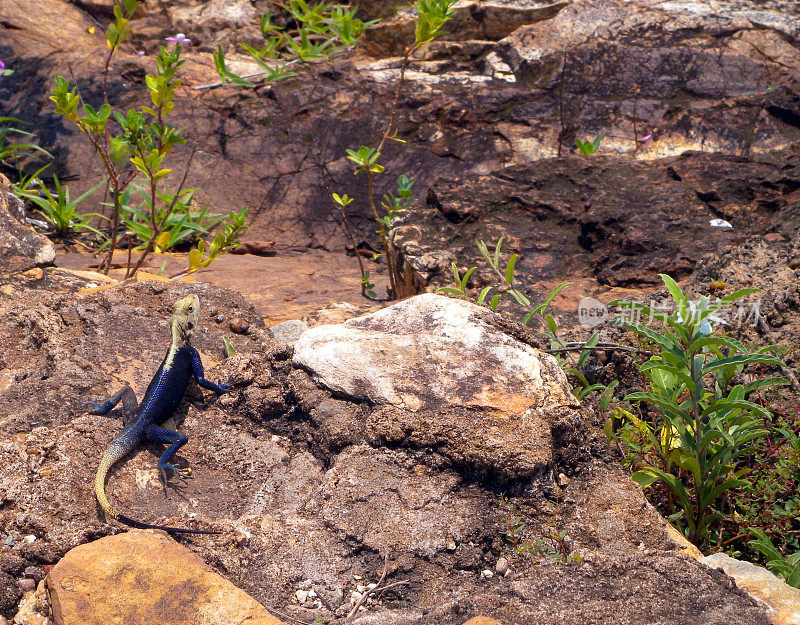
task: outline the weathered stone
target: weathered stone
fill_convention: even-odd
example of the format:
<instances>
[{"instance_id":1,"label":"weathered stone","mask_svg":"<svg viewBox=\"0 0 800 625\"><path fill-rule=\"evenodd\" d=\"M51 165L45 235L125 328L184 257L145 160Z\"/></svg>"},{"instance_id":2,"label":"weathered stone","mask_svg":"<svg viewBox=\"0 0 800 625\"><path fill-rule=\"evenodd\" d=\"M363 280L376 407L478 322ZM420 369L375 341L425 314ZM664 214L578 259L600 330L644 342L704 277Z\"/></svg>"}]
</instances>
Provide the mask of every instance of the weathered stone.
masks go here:
<instances>
[{"instance_id":1,"label":"weathered stone","mask_svg":"<svg viewBox=\"0 0 800 625\"><path fill-rule=\"evenodd\" d=\"M458 2L452 9L453 16L447 25L445 33L440 37L439 41L461 41L468 40L497 41L509 35L520 27L551 19L569 3L563 0L469 0ZM359 44L368 54L379 57L402 56L406 48L413 39L416 17L416 11L409 9L399 12L396 17L384 20L367 31Z\"/></svg>"},{"instance_id":2,"label":"weathered stone","mask_svg":"<svg viewBox=\"0 0 800 625\"><path fill-rule=\"evenodd\" d=\"M310 411L309 416L315 428L315 439L325 448L331 451L337 451L348 445L360 442L363 436L364 408L351 403L334 399L326 399Z\"/></svg>"},{"instance_id":3,"label":"weathered stone","mask_svg":"<svg viewBox=\"0 0 800 625\"><path fill-rule=\"evenodd\" d=\"M25 593L18 610L12 621L13 625L52 625L51 615L51 610L46 590L46 585L44 580L37 585L34 583L35 589Z\"/></svg>"},{"instance_id":4,"label":"weathered stone","mask_svg":"<svg viewBox=\"0 0 800 625\"><path fill-rule=\"evenodd\" d=\"M348 321L340 325L317 326L304 333L295 345L294 363L308 370L317 381L329 389L353 398L415 410L448 406L468 406L496 412L502 415L521 413L531 408L543 409L576 404L564 374L554 358L518 341L498 330L486 321L495 313L472 303L430 294L425 294L402 301L378 312Z\"/></svg>"},{"instance_id":5,"label":"weathered stone","mask_svg":"<svg viewBox=\"0 0 800 625\"><path fill-rule=\"evenodd\" d=\"M170 625L206 623L213 625L281 625L282 621L274 617L257 601L216 573L197 556L164 534L151 531L133 530L119 535L107 537L72 549L48 574L47 586L57 625L94 625L98 623L124 623L132 625Z\"/></svg>"},{"instance_id":6,"label":"weathered stone","mask_svg":"<svg viewBox=\"0 0 800 625\"><path fill-rule=\"evenodd\" d=\"M25 207L21 200L0 185L0 258L8 256L21 256L31 259L35 265L47 265L52 263L56 254L55 249L50 241L45 237L37 233L25 221Z\"/></svg>"},{"instance_id":7,"label":"weathered stone","mask_svg":"<svg viewBox=\"0 0 800 625\"><path fill-rule=\"evenodd\" d=\"M462 625L503 625L501 622L489 617L481 616L476 616L467 621Z\"/></svg>"},{"instance_id":8,"label":"weathered stone","mask_svg":"<svg viewBox=\"0 0 800 625\"><path fill-rule=\"evenodd\" d=\"M736 585L759 601L769 606L771 610L771 621L776 625L800 625L800 590L790 586L766 569L751 563L735 559L723 553L716 553L699 560L710 567L722 570L736 581Z\"/></svg>"},{"instance_id":9,"label":"weathered stone","mask_svg":"<svg viewBox=\"0 0 800 625\"><path fill-rule=\"evenodd\" d=\"M322 513L326 522L349 537L380 553L388 553L393 559L408 553L429 558L445 550L449 539L461 543L480 533L486 520L481 513L482 494L475 488L464 485L459 477L451 473L442 473L411 463L401 452L360 447L349 447L339 455L333 468L326 474L323 489L325 496Z\"/></svg>"}]
</instances>

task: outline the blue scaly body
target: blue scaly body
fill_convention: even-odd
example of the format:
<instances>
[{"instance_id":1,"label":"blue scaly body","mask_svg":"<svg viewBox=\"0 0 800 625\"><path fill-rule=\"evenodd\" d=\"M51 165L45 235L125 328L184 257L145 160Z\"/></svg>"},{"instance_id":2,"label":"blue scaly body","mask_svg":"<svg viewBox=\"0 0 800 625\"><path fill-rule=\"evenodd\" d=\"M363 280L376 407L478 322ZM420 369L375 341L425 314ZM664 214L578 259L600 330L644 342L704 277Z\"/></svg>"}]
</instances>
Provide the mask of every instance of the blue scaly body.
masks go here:
<instances>
[{"instance_id":1,"label":"blue scaly body","mask_svg":"<svg viewBox=\"0 0 800 625\"><path fill-rule=\"evenodd\" d=\"M192 376L201 387L220 393L228 391L228 385L219 385L205 379L199 352L188 342L199 318L199 301L197 296L190 296L176 302L171 324L173 339L170 348L147 389L142 402L138 404L133 390L127 385L102 405L92 402L92 414L106 414L122 400L124 429L108 446L101 459L95 478L95 493L98 501L106 514L120 522L136 528L152 528L184 533L220 533L215 532L160 526L134 520L117 512L110 504L105 494L105 481L109 470L112 466L145 441L169 444L157 463L166 487L168 470L182 479L189 472L178 469L171 462L178 449L188 441L188 436L164 426L180 405Z\"/></svg>"}]
</instances>

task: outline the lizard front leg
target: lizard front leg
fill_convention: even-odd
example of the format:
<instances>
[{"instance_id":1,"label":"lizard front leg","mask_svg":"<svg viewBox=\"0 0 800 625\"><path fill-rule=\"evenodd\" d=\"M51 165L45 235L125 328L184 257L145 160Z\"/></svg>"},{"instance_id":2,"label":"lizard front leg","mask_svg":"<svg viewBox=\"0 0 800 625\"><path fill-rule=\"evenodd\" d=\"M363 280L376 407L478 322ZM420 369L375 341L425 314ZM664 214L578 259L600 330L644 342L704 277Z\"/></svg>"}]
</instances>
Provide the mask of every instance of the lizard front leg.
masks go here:
<instances>
[{"instance_id":1,"label":"lizard front leg","mask_svg":"<svg viewBox=\"0 0 800 625\"><path fill-rule=\"evenodd\" d=\"M145 431L145 436L148 441L171 445L161 455L158 462L158 468L163 479L165 496L168 482L167 470L170 470L177 477L182 480L191 475L191 469L180 469L171 463L178 449L188 442L188 438L184 433L167 429L156 425L152 425Z\"/></svg>"},{"instance_id":2,"label":"lizard front leg","mask_svg":"<svg viewBox=\"0 0 800 625\"><path fill-rule=\"evenodd\" d=\"M198 384L202 387L219 393L226 393L230 388L229 384L224 383L220 385L214 383L204 378L204 370L199 353L194 347L191 347L191 364L194 377Z\"/></svg>"},{"instance_id":3,"label":"lizard front leg","mask_svg":"<svg viewBox=\"0 0 800 625\"><path fill-rule=\"evenodd\" d=\"M123 425L127 425L130 420L136 413L138 409L138 402L134 391L128 384L117 392L102 405L92 401L87 402L92 408L89 414L102 415L107 415L121 400L123 404Z\"/></svg>"}]
</instances>

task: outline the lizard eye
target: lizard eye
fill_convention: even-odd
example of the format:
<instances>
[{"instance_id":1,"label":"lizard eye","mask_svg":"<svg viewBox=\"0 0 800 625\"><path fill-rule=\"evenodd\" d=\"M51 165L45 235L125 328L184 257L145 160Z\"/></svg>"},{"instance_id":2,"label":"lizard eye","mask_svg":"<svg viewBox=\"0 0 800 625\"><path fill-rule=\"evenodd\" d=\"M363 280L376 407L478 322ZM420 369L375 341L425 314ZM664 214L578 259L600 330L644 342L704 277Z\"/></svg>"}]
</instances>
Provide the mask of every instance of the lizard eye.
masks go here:
<instances>
[{"instance_id":1,"label":"lizard eye","mask_svg":"<svg viewBox=\"0 0 800 625\"><path fill-rule=\"evenodd\" d=\"M187 310L188 310L189 313L192 313L194 309L192 305L190 305Z\"/></svg>"}]
</instances>

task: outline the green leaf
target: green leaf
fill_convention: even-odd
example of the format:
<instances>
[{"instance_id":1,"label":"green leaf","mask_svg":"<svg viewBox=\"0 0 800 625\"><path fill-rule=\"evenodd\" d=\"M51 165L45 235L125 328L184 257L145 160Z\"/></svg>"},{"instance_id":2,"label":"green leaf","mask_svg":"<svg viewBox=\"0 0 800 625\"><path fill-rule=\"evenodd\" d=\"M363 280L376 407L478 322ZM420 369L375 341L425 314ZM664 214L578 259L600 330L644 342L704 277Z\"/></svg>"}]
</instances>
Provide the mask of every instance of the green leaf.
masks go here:
<instances>
[{"instance_id":1,"label":"green leaf","mask_svg":"<svg viewBox=\"0 0 800 625\"><path fill-rule=\"evenodd\" d=\"M643 488L645 488L660 480L658 476L648 471L638 471L631 475L632 479Z\"/></svg>"},{"instance_id":2,"label":"green leaf","mask_svg":"<svg viewBox=\"0 0 800 625\"><path fill-rule=\"evenodd\" d=\"M513 253L508 262L506 268L505 277L506 283L510 286L513 284L515 267L517 261L518 255Z\"/></svg>"}]
</instances>

